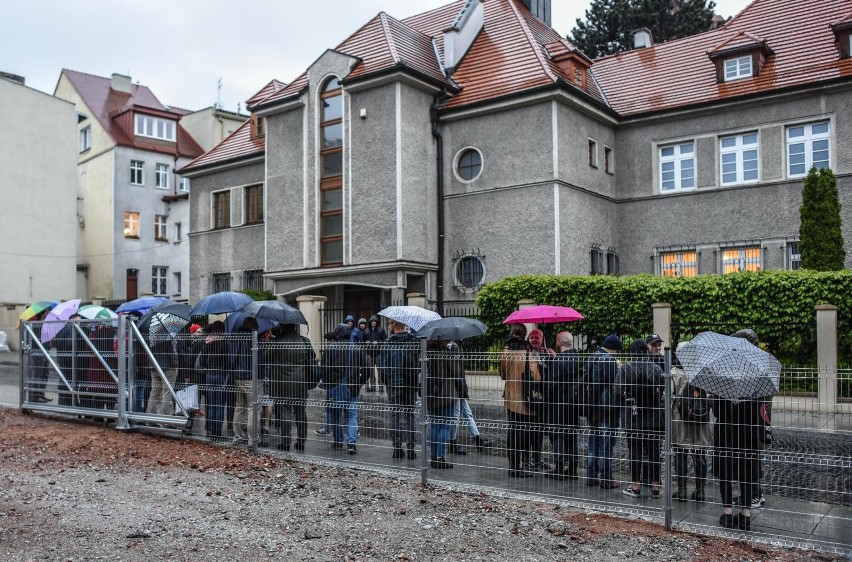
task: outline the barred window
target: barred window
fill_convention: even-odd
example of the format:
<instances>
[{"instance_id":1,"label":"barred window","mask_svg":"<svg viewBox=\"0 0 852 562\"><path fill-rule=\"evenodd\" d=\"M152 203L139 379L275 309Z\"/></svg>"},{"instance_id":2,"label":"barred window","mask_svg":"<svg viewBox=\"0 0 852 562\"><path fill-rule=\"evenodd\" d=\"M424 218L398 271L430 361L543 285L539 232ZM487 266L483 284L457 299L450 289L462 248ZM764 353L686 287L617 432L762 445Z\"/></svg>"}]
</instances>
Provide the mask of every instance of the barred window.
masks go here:
<instances>
[{"instance_id":1,"label":"barred window","mask_svg":"<svg viewBox=\"0 0 852 562\"><path fill-rule=\"evenodd\" d=\"M694 249L674 252L660 252L660 274L665 277L692 277L696 276L698 272L697 263L697 253Z\"/></svg>"},{"instance_id":2,"label":"barred window","mask_svg":"<svg viewBox=\"0 0 852 562\"><path fill-rule=\"evenodd\" d=\"M264 289L263 274L263 269L257 269L255 270L246 270L242 272L242 290L254 290L261 291Z\"/></svg>"},{"instance_id":3,"label":"barred window","mask_svg":"<svg viewBox=\"0 0 852 562\"><path fill-rule=\"evenodd\" d=\"M592 248L590 252L590 259L591 263L590 270L590 275L602 275L606 273L604 259L604 254L600 247L595 245Z\"/></svg>"},{"instance_id":4,"label":"barred window","mask_svg":"<svg viewBox=\"0 0 852 562\"><path fill-rule=\"evenodd\" d=\"M213 293L224 291L231 291L231 277L230 273L224 272L226 273L216 273L212 275L212 285L211 289Z\"/></svg>"},{"instance_id":5,"label":"barred window","mask_svg":"<svg viewBox=\"0 0 852 562\"><path fill-rule=\"evenodd\" d=\"M799 241L788 241L786 245L786 270L796 270L801 268L802 264Z\"/></svg>"},{"instance_id":6,"label":"barred window","mask_svg":"<svg viewBox=\"0 0 852 562\"><path fill-rule=\"evenodd\" d=\"M609 248L607 251L606 255L607 275L619 275L619 257L616 248Z\"/></svg>"},{"instance_id":7,"label":"barred window","mask_svg":"<svg viewBox=\"0 0 852 562\"><path fill-rule=\"evenodd\" d=\"M758 271L762 270L762 249L757 246L752 246L748 247L723 249L722 254L721 273L725 274L743 271Z\"/></svg>"}]
</instances>

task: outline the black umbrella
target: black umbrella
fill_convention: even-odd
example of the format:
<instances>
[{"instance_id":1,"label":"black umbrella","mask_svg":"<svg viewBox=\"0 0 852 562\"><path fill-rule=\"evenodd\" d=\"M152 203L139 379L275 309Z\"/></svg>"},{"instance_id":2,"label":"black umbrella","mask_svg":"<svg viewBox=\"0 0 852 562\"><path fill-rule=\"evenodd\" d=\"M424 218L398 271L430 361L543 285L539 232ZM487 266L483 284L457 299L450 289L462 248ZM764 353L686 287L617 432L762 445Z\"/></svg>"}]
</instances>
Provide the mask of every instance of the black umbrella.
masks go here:
<instances>
[{"instance_id":1,"label":"black umbrella","mask_svg":"<svg viewBox=\"0 0 852 562\"><path fill-rule=\"evenodd\" d=\"M487 331L489 327L480 321L463 317L447 317L434 320L428 322L413 334L419 337L431 340L457 340L484 335Z\"/></svg>"},{"instance_id":2,"label":"black umbrella","mask_svg":"<svg viewBox=\"0 0 852 562\"><path fill-rule=\"evenodd\" d=\"M238 310L248 315L260 319L271 320L283 324L308 324L303 314L300 310L280 301L272 300L254 301L245 304Z\"/></svg>"}]
</instances>

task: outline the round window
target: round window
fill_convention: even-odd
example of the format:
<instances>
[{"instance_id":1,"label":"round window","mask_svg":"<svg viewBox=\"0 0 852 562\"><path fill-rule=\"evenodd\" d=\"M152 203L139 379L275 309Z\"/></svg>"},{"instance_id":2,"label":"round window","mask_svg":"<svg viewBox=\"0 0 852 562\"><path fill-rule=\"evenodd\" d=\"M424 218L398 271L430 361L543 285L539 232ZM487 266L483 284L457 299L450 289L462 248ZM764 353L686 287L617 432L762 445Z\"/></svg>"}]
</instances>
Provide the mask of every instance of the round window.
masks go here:
<instances>
[{"instance_id":1,"label":"round window","mask_svg":"<svg viewBox=\"0 0 852 562\"><path fill-rule=\"evenodd\" d=\"M466 256L459 259L456 265L456 277L458 286L468 289L475 289L482 285L484 278L484 263L478 256Z\"/></svg>"},{"instance_id":2,"label":"round window","mask_svg":"<svg viewBox=\"0 0 852 562\"><path fill-rule=\"evenodd\" d=\"M459 177L465 181L471 181L477 178L480 174L482 170L482 155L477 149L470 148L462 151L457 161L457 172Z\"/></svg>"}]
</instances>

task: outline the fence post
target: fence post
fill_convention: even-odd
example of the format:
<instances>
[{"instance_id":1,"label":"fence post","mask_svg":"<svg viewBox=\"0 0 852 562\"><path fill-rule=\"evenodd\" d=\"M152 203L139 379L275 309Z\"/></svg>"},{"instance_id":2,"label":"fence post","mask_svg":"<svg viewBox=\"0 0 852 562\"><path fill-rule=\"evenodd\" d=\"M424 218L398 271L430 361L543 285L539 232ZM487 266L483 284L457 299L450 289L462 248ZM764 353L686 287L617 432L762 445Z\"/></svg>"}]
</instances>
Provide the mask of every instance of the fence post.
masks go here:
<instances>
[{"instance_id":1,"label":"fence post","mask_svg":"<svg viewBox=\"0 0 852 562\"><path fill-rule=\"evenodd\" d=\"M297 305L308 323L307 327L303 326L299 326L300 334L307 337L315 347L322 345L322 315L321 311L328 298L321 296L307 295L297 297Z\"/></svg>"},{"instance_id":2,"label":"fence post","mask_svg":"<svg viewBox=\"0 0 852 562\"><path fill-rule=\"evenodd\" d=\"M252 380L251 423L247 422L247 426L251 428L250 443L253 453L257 455L259 446L260 404L262 400L262 389L260 388L259 373L258 332L254 328L251 333L251 374Z\"/></svg>"},{"instance_id":3,"label":"fence post","mask_svg":"<svg viewBox=\"0 0 852 562\"><path fill-rule=\"evenodd\" d=\"M117 395L117 418L115 429L122 430L129 429L127 418L128 393L131 393L129 397L132 401L132 395L128 382L127 371L128 373L127 364L128 357L127 350L127 314L119 315L117 362L118 374Z\"/></svg>"},{"instance_id":4,"label":"fence post","mask_svg":"<svg viewBox=\"0 0 852 562\"><path fill-rule=\"evenodd\" d=\"M412 306L417 306L423 308L427 308L428 305L425 293L410 293L406 295L406 299L407 305Z\"/></svg>"},{"instance_id":5,"label":"fence post","mask_svg":"<svg viewBox=\"0 0 852 562\"><path fill-rule=\"evenodd\" d=\"M429 441L428 402L428 383L427 340L424 338L421 339L421 406L420 410L421 422L421 441L422 445L421 464L421 483L425 486L428 482L428 473L429 461L431 450L429 445Z\"/></svg>"},{"instance_id":6,"label":"fence post","mask_svg":"<svg viewBox=\"0 0 852 562\"><path fill-rule=\"evenodd\" d=\"M821 304L816 306L817 346L818 378L818 405L819 411L833 413L835 412L837 403L837 359L838 355L837 334L837 307L830 304Z\"/></svg>"},{"instance_id":7,"label":"fence post","mask_svg":"<svg viewBox=\"0 0 852 562\"><path fill-rule=\"evenodd\" d=\"M673 454L672 433L672 379L671 375L672 355L672 351L671 347L666 347L664 352L665 362L665 371L664 375L665 387L664 391L665 397L665 404L664 417L665 423L664 442L665 476L663 488L664 500L664 523L667 530L672 530L672 514L673 510L672 493L672 464L674 456ZM662 337L666 337L659 334Z\"/></svg>"},{"instance_id":8,"label":"fence post","mask_svg":"<svg viewBox=\"0 0 852 562\"><path fill-rule=\"evenodd\" d=\"M663 341L663 348L673 346L671 327L672 321L671 304L667 303L652 303L653 317L653 332L661 337Z\"/></svg>"}]
</instances>

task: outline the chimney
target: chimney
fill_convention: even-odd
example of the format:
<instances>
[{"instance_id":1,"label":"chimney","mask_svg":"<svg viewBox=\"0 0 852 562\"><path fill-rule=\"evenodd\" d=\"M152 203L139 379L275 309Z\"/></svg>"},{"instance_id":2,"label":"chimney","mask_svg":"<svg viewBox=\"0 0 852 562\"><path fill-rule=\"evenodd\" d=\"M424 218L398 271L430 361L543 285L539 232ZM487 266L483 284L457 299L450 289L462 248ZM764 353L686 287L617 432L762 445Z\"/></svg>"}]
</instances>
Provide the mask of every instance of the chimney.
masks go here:
<instances>
[{"instance_id":1,"label":"chimney","mask_svg":"<svg viewBox=\"0 0 852 562\"><path fill-rule=\"evenodd\" d=\"M532 14L534 16L545 23L549 26L551 25L551 0L521 0L521 2Z\"/></svg>"},{"instance_id":2,"label":"chimney","mask_svg":"<svg viewBox=\"0 0 852 562\"><path fill-rule=\"evenodd\" d=\"M652 34L650 30L646 28L640 28L633 31L634 45L634 49L638 49L650 47L653 45L653 41Z\"/></svg>"},{"instance_id":3,"label":"chimney","mask_svg":"<svg viewBox=\"0 0 852 562\"><path fill-rule=\"evenodd\" d=\"M111 76L111 83L110 85L111 89L119 92L123 92L128 94L132 93L131 88L131 77L115 73L114 72Z\"/></svg>"},{"instance_id":4,"label":"chimney","mask_svg":"<svg viewBox=\"0 0 852 562\"><path fill-rule=\"evenodd\" d=\"M467 0L460 11L452 26L444 31L444 65L447 75L451 75L465 55L478 35L484 24L484 8L480 0Z\"/></svg>"}]
</instances>

